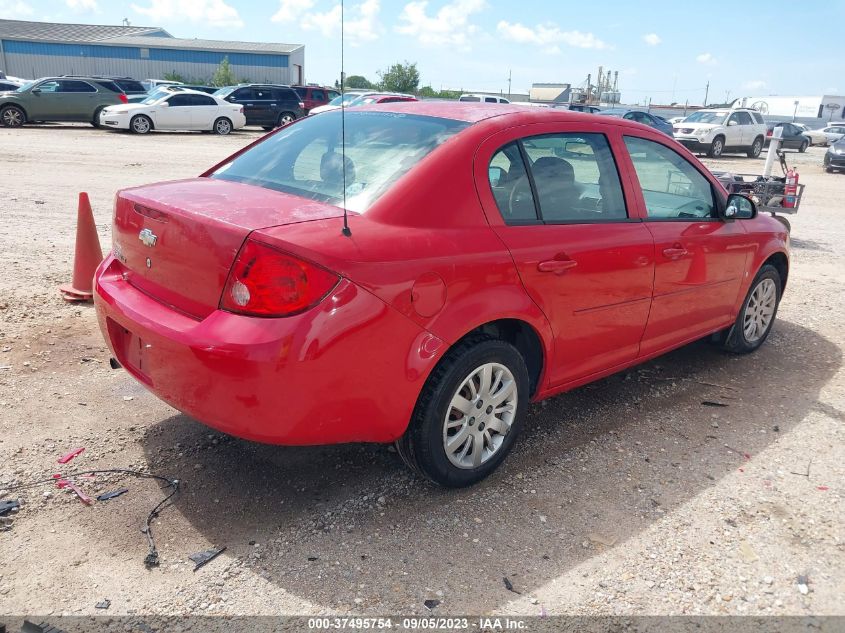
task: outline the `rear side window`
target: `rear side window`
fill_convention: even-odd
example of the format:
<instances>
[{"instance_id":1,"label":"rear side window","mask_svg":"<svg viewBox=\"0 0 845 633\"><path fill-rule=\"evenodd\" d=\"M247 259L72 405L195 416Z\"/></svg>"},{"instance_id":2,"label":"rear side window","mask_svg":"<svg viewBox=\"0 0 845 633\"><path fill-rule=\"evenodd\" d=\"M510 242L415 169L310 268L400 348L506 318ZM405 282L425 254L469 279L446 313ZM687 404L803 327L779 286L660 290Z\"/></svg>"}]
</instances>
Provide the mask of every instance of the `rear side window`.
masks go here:
<instances>
[{"instance_id":1,"label":"rear side window","mask_svg":"<svg viewBox=\"0 0 845 633\"><path fill-rule=\"evenodd\" d=\"M482 100L478 97L475 97L470 96L466 97L461 97L458 101L465 102L479 102Z\"/></svg>"},{"instance_id":2,"label":"rear side window","mask_svg":"<svg viewBox=\"0 0 845 633\"><path fill-rule=\"evenodd\" d=\"M762 115L758 112L753 112L752 114L754 121L758 124L763 124L764 122Z\"/></svg>"},{"instance_id":3,"label":"rear side window","mask_svg":"<svg viewBox=\"0 0 845 633\"><path fill-rule=\"evenodd\" d=\"M297 92L290 88L277 88L273 90L273 96L275 100L286 101L293 101L295 102L300 100L300 98L297 93Z\"/></svg>"},{"instance_id":4,"label":"rear side window","mask_svg":"<svg viewBox=\"0 0 845 633\"><path fill-rule=\"evenodd\" d=\"M103 88L109 91L118 93L123 92L119 85L112 81L97 81L96 83Z\"/></svg>"},{"instance_id":5,"label":"rear side window","mask_svg":"<svg viewBox=\"0 0 845 633\"><path fill-rule=\"evenodd\" d=\"M213 98L209 96L199 95L187 95L190 97L191 105L198 106L216 106L217 102Z\"/></svg>"},{"instance_id":6,"label":"rear side window","mask_svg":"<svg viewBox=\"0 0 845 633\"><path fill-rule=\"evenodd\" d=\"M715 217L716 206L710 182L690 163L678 153L661 144L638 137L625 136L624 140L633 163L645 201L649 219L664 220L690 219Z\"/></svg>"},{"instance_id":7,"label":"rear side window","mask_svg":"<svg viewBox=\"0 0 845 633\"><path fill-rule=\"evenodd\" d=\"M736 115L738 118L740 125L752 125L753 121L751 115L747 112L738 112Z\"/></svg>"},{"instance_id":8,"label":"rear side window","mask_svg":"<svg viewBox=\"0 0 845 633\"><path fill-rule=\"evenodd\" d=\"M586 133L563 133L525 138L520 141L522 161L518 160L512 148L507 145L494 156L489 172L491 185L499 208L506 222L520 223L528 219L531 205L535 207L535 218L547 224L564 223L586 223L623 220L628 217L618 172L606 137L602 134ZM491 169L499 166L503 171Z\"/></svg>"},{"instance_id":9,"label":"rear side window","mask_svg":"<svg viewBox=\"0 0 845 633\"><path fill-rule=\"evenodd\" d=\"M139 81L129 80L117 80L113 83L115 83L124 91L128 93L141 93L146 92L143 86Z\"/></svg>"},{"instance_id":10,"label":"rear side window","mask_svg":"<svg viewBox=\"0 0 845 633\"><path fill-rule=\"evenodd\" d=\"M293 89L300 98L306 98L307 96L307 88L303 88L295 87L297 88L293 88Z\"/></svg>"}]
</instances>

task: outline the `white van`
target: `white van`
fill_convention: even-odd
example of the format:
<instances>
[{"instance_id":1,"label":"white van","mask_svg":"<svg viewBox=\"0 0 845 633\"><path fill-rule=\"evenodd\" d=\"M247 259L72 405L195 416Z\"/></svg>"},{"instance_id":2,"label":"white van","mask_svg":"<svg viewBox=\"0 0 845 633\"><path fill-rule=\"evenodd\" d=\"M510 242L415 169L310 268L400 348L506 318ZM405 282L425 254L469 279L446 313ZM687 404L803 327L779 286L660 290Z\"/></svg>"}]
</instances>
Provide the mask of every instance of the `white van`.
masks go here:
<instances>
[{"instance_id":1,"label":"white van","mask_svg":"<svg viewBox=\"0 0 845 633\"><path fill-rule=\"evenodd\" d=\"M460 102L475 102L492 103L509 104L510 102L508 99L491 95L479 94L462 94L459 99Z\"/></svg>"}]
</instances>

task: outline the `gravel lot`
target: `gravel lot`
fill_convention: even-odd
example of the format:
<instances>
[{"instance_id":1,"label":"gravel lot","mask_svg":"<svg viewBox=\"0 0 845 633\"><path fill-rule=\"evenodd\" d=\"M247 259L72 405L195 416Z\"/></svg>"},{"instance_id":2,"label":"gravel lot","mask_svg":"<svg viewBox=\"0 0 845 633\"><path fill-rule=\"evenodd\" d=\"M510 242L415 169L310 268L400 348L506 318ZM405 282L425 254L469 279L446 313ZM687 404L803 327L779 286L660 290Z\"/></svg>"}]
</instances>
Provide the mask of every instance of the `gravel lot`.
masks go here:
<instances>
[{"instance_id":1,"label":"gravel lot","mask_svg":"<svg viewBox=\"0 0 845 633\"><path fill-rule=\"evenodd\" d=\"M112 197L119 187L193 175L257 137L255 132L219 136L163 133L140 137L67 124L0 131L4 171L0 191L4 227L0 243L0 488L58 473L57 456L80 445L87 450L71 464L76 469L141 468L181 479L182 491L154 522L162 566L145 570L146 543L139 529L162 494L154 481L106 478L79 482L90 494L127 486L130 493L89 507L52 485L3 496L22 499L23 506L0 534L0 614L94 614L97 601L111 599L109 614L304 614L346 612L377 614L845 614L845 430L845 374L842 370L845 249L845 176L821 171L822 148L788 155L808 187L801 211L793 220L793 266L778 321L767 344L751 357L726 356L701 343L533 407L523 437L501 471L470 490L443 491L413 477L388 446L272 447L221 436L161 403L120 370L113 372L90 305L68 305L61 300L56 287L70 279L78 191L89 191L103 244L108 249ZM709 166L751 172L762 170L763 161L731 156ZM216 545L227 551L196 573L187 555ZM441 601L432 613L422 605L428 599ZM505 589L504 576L520 594Z\"/></svg>"}]
</instances>

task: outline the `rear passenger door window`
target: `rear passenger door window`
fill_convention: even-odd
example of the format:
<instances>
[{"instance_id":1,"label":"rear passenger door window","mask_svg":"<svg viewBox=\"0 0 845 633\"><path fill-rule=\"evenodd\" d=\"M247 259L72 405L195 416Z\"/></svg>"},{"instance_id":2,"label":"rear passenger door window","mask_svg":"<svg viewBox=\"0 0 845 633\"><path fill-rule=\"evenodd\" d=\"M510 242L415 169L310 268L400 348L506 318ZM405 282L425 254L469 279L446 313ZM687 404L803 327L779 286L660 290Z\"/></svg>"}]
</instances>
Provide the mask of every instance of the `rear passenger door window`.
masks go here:
<instances>
[{"instance_id":1,"label":"rear passenger door window","mask_svg":"<svg viewBox=\"0 0 845 633\"><path fill-rule=\"evenodd\" d=\"M627 213L617 168L606 138L603 134L587 133L563 133L525 138L520 141L529 169L529 187L536 200L538 216L545 223L585 223L611 221L627 219ZM525 188L525 183L516 182L514 188Z\"/></svg>"},{"instance_id":2,"label":"rear passenger door window","mask_svg":"<svg viewBox=\"0 0 845 633\"><path fill-rule=\"evenodd\" d=\"M638 137L625 136L624 140L634 166L641 187L647 210L648 218L654 220L690 220L716 217L716 203L710 183L691 163L673 150L659 143Z\"/></svg>"}]
</instances>

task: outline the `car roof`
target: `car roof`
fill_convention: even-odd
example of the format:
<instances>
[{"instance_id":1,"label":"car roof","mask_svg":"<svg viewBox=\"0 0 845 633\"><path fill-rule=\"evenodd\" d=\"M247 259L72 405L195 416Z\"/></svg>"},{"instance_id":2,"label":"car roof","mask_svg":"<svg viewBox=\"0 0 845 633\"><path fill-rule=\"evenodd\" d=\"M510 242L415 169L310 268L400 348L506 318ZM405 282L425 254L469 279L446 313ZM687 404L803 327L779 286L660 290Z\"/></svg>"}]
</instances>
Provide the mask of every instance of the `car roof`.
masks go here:
<instances>
[{"instance_id":1,"label":"car roof","mask_svg":"<svg viewBox=\"0 0 845 633\"><path fill-rule=\"evenodd\" d=\"M597 114L550 108L528 108L513 104L492 104L480 102L467 102L426 100L428 101L408 101L362 106L360 110L367 110L418 115L450 119L471 123L476 123L497 117L507 117L517 122L529 123L554 121L565 122L597 122ZM613 121L613 125L621 125L643 130L645 126L619 118ZM602 122L607 123L606 118L602 117Z\"/></svg>"}]
</instances>

